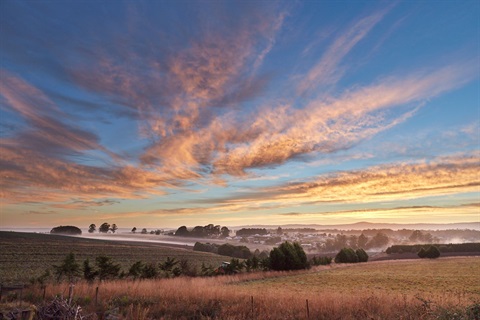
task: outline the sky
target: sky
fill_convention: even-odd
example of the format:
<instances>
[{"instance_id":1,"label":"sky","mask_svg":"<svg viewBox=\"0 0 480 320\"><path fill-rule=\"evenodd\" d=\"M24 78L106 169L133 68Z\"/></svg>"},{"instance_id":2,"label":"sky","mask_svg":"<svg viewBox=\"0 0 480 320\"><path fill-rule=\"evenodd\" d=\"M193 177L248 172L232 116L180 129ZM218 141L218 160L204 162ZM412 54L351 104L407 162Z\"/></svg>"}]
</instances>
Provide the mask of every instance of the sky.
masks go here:
<instances>
[{"instance_id":1,"label":"sky","mask_svg":"<svg viewBox=\"0 0 480 320\"><path fill-rule=\"evenodd\" d=\"M363 221L389 223L447 223L480 221L480 2L474 1L41 1L1 0L0 7L0 227L45 227L113 223L122 228L167 228L213 224L230 226L264 224L339 224Z\"/></svg>"}]
</instances>

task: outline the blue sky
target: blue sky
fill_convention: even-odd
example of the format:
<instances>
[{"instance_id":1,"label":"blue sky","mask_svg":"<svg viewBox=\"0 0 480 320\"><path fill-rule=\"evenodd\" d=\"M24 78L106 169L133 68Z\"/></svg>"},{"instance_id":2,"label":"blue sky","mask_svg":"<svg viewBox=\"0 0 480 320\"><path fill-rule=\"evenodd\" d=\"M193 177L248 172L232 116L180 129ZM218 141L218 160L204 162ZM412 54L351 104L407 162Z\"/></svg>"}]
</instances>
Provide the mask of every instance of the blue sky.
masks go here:
<instances>
[{"instance_id":1,"label":"blue sky","mask_svg":"<svg viewBox=\"0 0 480 320\"><path fill-rule=\"evenodd\" d=\"M61 224L87 225L107 221L122 227L171 227L216 224L226 225L308 223L329 224L363 222L417 223L480 222L480 79L480 4L476 1L252 1L5 1L0 2L0 166L1 226L48 227Z\"/></svg>"}]
</instances>

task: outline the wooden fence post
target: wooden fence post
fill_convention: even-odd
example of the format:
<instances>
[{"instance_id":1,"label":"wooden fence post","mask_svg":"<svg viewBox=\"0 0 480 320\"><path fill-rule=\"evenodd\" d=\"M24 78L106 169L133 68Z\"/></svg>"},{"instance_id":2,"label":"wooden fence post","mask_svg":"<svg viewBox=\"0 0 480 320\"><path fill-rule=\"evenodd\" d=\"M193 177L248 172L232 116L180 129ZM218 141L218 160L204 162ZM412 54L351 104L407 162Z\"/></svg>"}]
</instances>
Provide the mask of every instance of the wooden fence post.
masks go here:
<instances>
[{"instance_id":1,"label":"wooden fence post","mask_svg":"<svg viewBox=\"0 0 480 320\"><path fill-rule=\"evenodd\" d=\"M95 306L99 305L98 304L98 296L99 288L97 285L96 289L95 298Z\"/></svg>"},{"instance_id":2,"label":"wooden fence post","mask_svg":"<svg viewBox=\"0 0 480 320\"><path fill-rule=\"evenodd\" d=\"M43 288L43 300L45 300L46 294L46 285L44 285Z\"/></svg>"},{"instance_id":3,"label":"wooden fence post","mask_svg":"<svg viewBox=\"0 0 480 320\"><path fill-rule=\"evenodd\" d=\"M251 296L251 309L252 319L256 318L254 316L254 305L253 296Z\"/></svg>"},{"instance_id":4,"label":"wooden fence post","mask_svg":"<svg viewBox=\"0 0 480 320\"><path fill-rule=\"evenodd\" d=\"M73 292L74 284L70 284L69 288L69 292L68 303L70 306L72 301L73 296Z\"/></svg>"},{"instance_id":5,"label":"wooden fence post","mask_svg":"<svg viewBox=\"0 0 480 320\"><path fill-rule=\"evenodd\" d=\"M306 299L306 311L307 319L311 318L309 316L309 306L308 299Z\"/></svg>"},{"instance_id":6,"label":"wooden fence post","mask_svg":"<svg viewBox=\"0 0 480 320\"><path fill-rule=\"evenodd\" d=\"M20 290L20 294L18 302L19 307L20 306L22 301L23 291L23 284Z\"/></svg>"}]
</instances>

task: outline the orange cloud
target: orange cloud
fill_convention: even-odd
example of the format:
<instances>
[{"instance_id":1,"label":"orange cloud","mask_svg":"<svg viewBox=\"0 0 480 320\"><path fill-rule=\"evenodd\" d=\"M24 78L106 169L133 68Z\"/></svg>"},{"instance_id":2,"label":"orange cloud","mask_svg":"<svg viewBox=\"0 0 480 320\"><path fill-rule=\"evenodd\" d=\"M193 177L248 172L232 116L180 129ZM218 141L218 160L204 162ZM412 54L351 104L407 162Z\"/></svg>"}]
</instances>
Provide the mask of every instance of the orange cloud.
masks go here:
<instances>
[{"instance_id":1,"label":"orange cloud","mask_svg":"<svg viewBox=\"0 0 480 320\"><path fill-rule=\"evenodd\" d=\"M441 158L431 162L421 163L404 163L374 167L364 170L344 172L319 177L309 182L299 182L264 190L265 192L274 194L273 198L279 201L319 203L326 202L351 203L357 203L400 200L462 193L479 191L480 177L477 172L480 164L480 156L477 152L472 155L461 157Z\"/></svg>"}]
</instances>

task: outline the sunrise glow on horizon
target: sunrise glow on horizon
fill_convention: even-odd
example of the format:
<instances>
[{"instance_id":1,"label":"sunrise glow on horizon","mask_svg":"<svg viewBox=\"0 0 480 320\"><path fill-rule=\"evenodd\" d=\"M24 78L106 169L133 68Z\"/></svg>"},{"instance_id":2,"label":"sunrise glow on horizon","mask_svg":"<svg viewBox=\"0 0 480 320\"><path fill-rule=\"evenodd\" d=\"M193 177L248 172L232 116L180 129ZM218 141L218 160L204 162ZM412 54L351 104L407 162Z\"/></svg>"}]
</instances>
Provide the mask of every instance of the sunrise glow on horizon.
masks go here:
<instances>
[{"instance_id":1,"label":"sunrise glow on horizon","mask_svg":"<svg viewBox=\"0 0 480 320\"><path fill-rule=\"evenodd\" d=\"M138 1L6 1L0 1L0 227L47 227L70 224L85 228L91 223L114 222L121 228L194 226L212 223L222 225L339 224L363 221L389 223L451 223L480 221L480 2L476 1Z\"/></svg>"}]
</instances>

